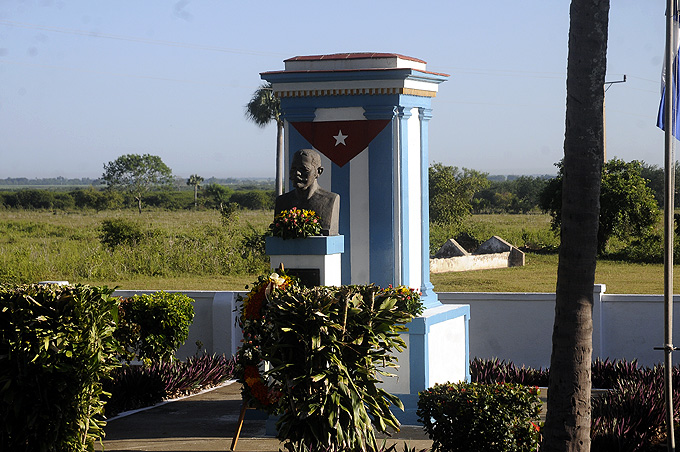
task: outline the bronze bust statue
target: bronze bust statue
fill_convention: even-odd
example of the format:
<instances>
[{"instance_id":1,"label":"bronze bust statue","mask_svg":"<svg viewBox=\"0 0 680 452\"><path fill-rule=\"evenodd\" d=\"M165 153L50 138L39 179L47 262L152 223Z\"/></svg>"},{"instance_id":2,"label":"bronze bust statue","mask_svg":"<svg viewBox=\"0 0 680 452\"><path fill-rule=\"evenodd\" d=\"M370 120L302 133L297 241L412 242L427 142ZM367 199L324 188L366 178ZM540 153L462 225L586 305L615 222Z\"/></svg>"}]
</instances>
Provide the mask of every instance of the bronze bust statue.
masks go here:
<instances>
[{"instance_id":1,"label":"bronze bust statue","mask_svg":"<svg viewBox=\"0 0 680 452\"><path fill-rule=\"evenodd\" d=\"M301 149L294 154L290 168L289 178L294 186L292 190L277 197L275 204L275 216L284 210L288 210L294 208L312 210L319 216L321 221L322 235L338 235L339 213L340 198L338 194L326 191L319 186L317 179L322 173L321 158L317 151L310 149Z\"/></svg>"}]
</instances>

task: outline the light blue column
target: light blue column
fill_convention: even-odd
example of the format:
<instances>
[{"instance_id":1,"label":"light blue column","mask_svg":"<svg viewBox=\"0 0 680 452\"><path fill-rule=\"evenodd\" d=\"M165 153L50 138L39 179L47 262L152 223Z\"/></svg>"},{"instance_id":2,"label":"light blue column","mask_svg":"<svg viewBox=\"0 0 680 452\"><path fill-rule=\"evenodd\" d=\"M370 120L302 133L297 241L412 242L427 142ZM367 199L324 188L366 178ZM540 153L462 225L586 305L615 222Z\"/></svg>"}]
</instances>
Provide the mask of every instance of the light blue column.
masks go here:
<instances>
[{"instance_id":1,"label":"light blue column","mask_svg":"<svg viewBox=\"0 0 680 452\"><path fill-rule=\"evenodd\" d=\"M410 234L409 225L410 206L408 199L409 192L408 169L409 162L408 157L408 121L412 115L411 109L400 105L398 108L399 132L398 152L399 166L398 170L399 178L399 211L400 233L398 249L400 265L397 284L411 286L409 267L409 261L412 257L408 246Z\"/></svg>"},{"instance_id":2,"label":"light blue column","mask_svg":"<svg viewBox=\"0 0 680 452\"><path fill-rule=\"evenodd\" d=\"M432 117L432 109L419 107L421 150L421 201L422 237L421 256L422 262L421 287L422 299L426 308L434 307L440 305L437 295L434 291L430 280L429 225L429 143L428 139L429 133L429 121Z\"/></svg>"}]
</instances>

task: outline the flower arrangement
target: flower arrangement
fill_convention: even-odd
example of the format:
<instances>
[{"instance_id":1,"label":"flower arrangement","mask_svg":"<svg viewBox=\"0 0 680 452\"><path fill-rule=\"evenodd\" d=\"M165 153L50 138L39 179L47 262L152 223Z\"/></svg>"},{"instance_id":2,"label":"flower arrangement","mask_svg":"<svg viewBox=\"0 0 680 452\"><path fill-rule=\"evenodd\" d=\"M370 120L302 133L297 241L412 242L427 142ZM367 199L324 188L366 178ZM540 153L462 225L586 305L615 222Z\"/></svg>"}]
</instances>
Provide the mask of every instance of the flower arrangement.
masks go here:
<instances>
[{"instance_id":1,"label":"flower arrangement","mask_svg":"<svg viewBox=\"0 0 680 452\"><path fill-rule=\"evenodd\" d=\"M305 238L311 236L317 236L321 234L321 224L319 216L313 210L299 209L293 208L289 210L285 210L276 215L269 228L273 236L285 239Z\"/></svg>"},{"instance_id":2,"label":"flower arrangement","mask_svg":"<svg viewBox=\"0 0 680 452\"><path fill-rule=\"evenodd\" d=\"M284 290L294 282L289 276L273 273L267 277L261 276L246 295L237 299L241 304L241 314L238 319L239 324L243 332L243 344L239 349L237 355L238 368L237 366L238 381L242 383L242 394L244 399L257 408L265 409L277 403L280 393L275 386L270 387L260 371L263 361L261 347L262 333L271 326L266 321L263 311L272 292L278 290Z\"/></svg>"}]
</instances>

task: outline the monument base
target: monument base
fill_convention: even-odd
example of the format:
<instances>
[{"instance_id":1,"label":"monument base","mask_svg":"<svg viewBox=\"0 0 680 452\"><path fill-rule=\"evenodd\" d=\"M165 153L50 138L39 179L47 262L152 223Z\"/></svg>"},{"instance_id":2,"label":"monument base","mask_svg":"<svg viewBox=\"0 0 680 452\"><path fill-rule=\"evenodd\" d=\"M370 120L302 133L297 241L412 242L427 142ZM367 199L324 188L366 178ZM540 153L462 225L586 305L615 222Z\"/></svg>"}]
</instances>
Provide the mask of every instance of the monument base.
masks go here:
<instances>
[{"instance_id":1,"label":"monument base","mask_svg":"<svg viewBox=\"0 0 680 452\"><path fill-rule=\"evenodd\" d=\"M298 276L303 284L308 285L337 286L341 285L341 257L344 250L344 235L335 236L316 236L304 238L284 240L278 237L266 237L266 252L270 259L271 268L277 268L282 264L291 275Z\"/></svg>"},{"instance_id":2,"label":"monument base","mask_svg":"<svg viewBox=\"0 0 680 452\"><path fill-rule=\"evenodd\" d=\"M392 409L402 425L418 425L416 412L419 392L440 383L466 381L470 381L469 364L469 327L470 309L469 305L442 305L424 310L423 315L412 320L407 326L409 331L402 335L408 348L397 355L399 367L396 372L392 369L386 369L396 375L392 377L384 377L383 388L390 393L397 395L404 405L404 411Z\"/></svg>"}]
</instances>

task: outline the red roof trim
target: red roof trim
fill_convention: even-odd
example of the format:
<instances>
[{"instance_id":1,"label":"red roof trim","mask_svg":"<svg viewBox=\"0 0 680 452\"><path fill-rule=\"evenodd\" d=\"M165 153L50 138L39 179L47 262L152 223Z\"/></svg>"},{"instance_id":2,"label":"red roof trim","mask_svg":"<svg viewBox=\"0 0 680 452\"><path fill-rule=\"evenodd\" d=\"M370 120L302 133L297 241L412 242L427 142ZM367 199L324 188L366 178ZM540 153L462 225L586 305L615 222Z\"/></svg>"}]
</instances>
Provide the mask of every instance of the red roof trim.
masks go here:
<instances>
[{"instance_id":1,"label":"red roof trim","mask_svg":"<svg viewBox=\"0 0 680 452\"><path fill-rule=\"evenodd\" d=\"M322 55L297 56L284 60L284 62L295 61L310 61L333 60L356 59L366 59L389 58L399 58L425 64L427 63L425 61L415 58L398 54L392 53L357 52L355 53L341 53Z\"/></svg>"}]
</instances>

